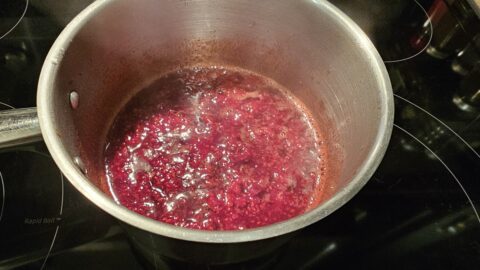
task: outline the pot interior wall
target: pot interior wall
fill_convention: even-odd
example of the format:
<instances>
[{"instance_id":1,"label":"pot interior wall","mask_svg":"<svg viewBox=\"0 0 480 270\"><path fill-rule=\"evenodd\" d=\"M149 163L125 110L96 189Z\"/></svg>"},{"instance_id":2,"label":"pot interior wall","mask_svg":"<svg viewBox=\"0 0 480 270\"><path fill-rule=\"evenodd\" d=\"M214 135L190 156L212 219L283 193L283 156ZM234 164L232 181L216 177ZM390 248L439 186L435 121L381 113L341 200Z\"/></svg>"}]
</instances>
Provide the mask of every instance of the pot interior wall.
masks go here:
<instances>
[{"instance_id":1,"label":"pot interior wall","mask_svg":"<svg viewBox=\"0 0 480 270\"><path fill-rule=\"evenodd\" d=\"M381 107L378 90L381 86L379 79L371 75L378 67L372 65L364 50L367 45L344 34L347 25L334 24L332 18L315 8L315 1L225 1L197 0L191 1L119 0L112 2L96 14L78 33L65 51L58 71L53 98L58 131L72 157L80 155L86 166L89 178L98 186L104 185L103 152L107 132L116 114L129 99L144 86L162 74L179 67L198 63L237 66L257 72L273 79L288 89L308 107L321 129L329 150L327 173L329 180L325 200L347 184L370 152L378 132ZM75 110L69 107L68 96L71 91L79 92L79 107Z\"/></svg>"}]
</instances>

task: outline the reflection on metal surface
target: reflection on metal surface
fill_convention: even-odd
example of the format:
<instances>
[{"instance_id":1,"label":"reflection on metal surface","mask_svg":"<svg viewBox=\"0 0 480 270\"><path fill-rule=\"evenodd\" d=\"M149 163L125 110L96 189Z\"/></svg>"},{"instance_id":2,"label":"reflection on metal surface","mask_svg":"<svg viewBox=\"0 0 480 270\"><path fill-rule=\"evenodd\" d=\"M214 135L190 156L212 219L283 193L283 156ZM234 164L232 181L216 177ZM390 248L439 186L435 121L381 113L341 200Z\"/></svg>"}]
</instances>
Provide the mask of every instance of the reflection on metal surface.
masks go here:
<instances>
[{"instance_id":1,"label":"reflection on metal surface","mask_svg":"<svg viewBox=\"0 0 480 270\"><path fill-rule=\"evenodd\" d=\"M3 176L1 172L0 173L0 179L2 190L2 202L0 210L0 223L2 219L3 218L3 214L5 205L5 186Z\"/></svg>"},{"instance_id":2,"label":"reflection on metal surface","mask_svg":"<svg viewBox=\"0 0 480 270\"><path fill-rule=\"evenodd\" d=\"M480 16L480 0L467 0L470 4L470 5L477 15L479 18Z\"/></svg>"},{"instance_id":3,"label":"reflection on metal surface","mask_svg":"<svg viewBox=\"0 0 480 270\"><path fill-rule=\"evenodd\" d=\"M312 257L309 261L304 263L300 269L302 270L307 269L311 269L315 264L317 262L321 261L321 259L329 255L337 249L337 243L335 242L331 242L324 248L320 250L316 256Z\"/></svg>"},{"instance_id":4,"label":"reflection on metal surface","mask_svg":"<svg viewBox=\"0 0 480 270\"><path fill-rule=\"evenodd\" d=\"M63 174L59 173L60 174L61 184L61 199L60 206L59 215L60 219L63 213L64 199L64 192L65 194L64 187L64 178Z\"/></svg>"},{"instance_id":5,"label":"reflection on metal surface","mask_svg":"<svg viewBox=\"0 0 480 270\"><path fill-rule=\"evenodd\" d=\"M73 91L71 92L70 92L69 96L70 104L72 108L73 109L77 109L79 105L79 96L78 92L74 91Z\"/></svg>"},{"instance_id":6,"label":"reflection on metal surface","mask_svg":"<svg viewBox=\"0 0 480 270\"><path fill-rule=\"evenodd\" d=\"M15 29L24 17L28 9L29 4L29 0L25 0L25 7L22 14L21 15L16 23L8 30L0 36L0 40L6 36Z\"/></svg>"},{"instance_id":7,"label":"reflection on metal surface","mask_svg":"<svg viewBox=\"0 0 480 270\"><path fill-rule=\"evenodd\" d=\"M421 9L424 13L426 17L427 18L423 27L424 29L428 24L429 30L430 28L429 34L430 32L429 37L427 42L421 50L414 54L410 56L401 59L395 60L385 60L384 63L396 63L406 61L416 57L417 56L423 53L429 46L432 40L433 34L433 26L427 11L425 9L417 0L413 0Z\"/></svg>"},{"instance_id":8,"label":"reflection on metal surface","mask_svg":"<svg viewBox=\"0 0 480 270\"><path fill-rule=\"evenodd\" d=\"M396 124L394 124L394 128L395 127L402 131L411 137L420 144L428 150L445 168L455 180L465 195L468 201L474 212L479 223L480 223L480 217L475 206L475 205L464 187L460 181L453 172L439 156L431 149L419 139L409 132Z\"/></svg>"},{"instance_id":9,"label":"reflection on metal surface","mask_svg":"<svg viewBox=\"0 0 480 270\"><path fill-rule=\"evenodd\" d=\"M36 108L20 108L22 109L6 110L0 111L0 148L4 148L27 144L34 142L41 141L42 139Z\"/></svg>"},{"instance_id":10,"label":"reflection on metal surface","mask_svg":"<svg viewBox=\"0 0 480 270\"><path fill-rule=\"evenodd\" d=\"M8 108L13 109L14 109L14 107L8 104L1 102L0 101L0 105L1 105Z\"/></svg>"}]
</instances>

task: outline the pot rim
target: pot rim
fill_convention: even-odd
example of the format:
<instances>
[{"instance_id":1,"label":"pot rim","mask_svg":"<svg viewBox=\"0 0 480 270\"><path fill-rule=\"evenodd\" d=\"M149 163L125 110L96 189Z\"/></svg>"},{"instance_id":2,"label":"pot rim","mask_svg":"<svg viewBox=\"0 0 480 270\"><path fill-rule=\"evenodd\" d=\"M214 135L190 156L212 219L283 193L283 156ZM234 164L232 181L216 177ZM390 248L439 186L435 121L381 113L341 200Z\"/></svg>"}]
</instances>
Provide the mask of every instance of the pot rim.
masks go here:
<instances>
[{"instance_id":1,"label":"pot rim","mask_svg":"<svg viewBox=\"0 0 480 270\"><path fill-rule=\"evenodd\" d=\"M116 218L126 223L143 230L167 237L189 241L211 243L236 243L266 239L291 232L307 226L327 216L348 202L368 181L379 165L386 151L392 131L393 125L394 108L392 88L386 68L381 57L367 35L346 15L327 1L311 0L318 8L325 9L337 19L339 24L343 24L357 40L374 67L374 75L380 83L381 117L377 134L373 146L366 159L348 185L338 192L331 198L313 210L285 221L266 226L250 229L234 231L211 231L188 229L160 222L140 215L116 203L89 180L74 163L73 158L64 147L60 137L56 132L54 110L51 104L57 71L65 50L86 22L109 4L117 0L97 0L91 4L72 20L61 33L51 48L43 65L38 83L37 100L38 115L43 138L54 160L64 175L82 194L99 207Z\"/></svg>"}]
</instances>

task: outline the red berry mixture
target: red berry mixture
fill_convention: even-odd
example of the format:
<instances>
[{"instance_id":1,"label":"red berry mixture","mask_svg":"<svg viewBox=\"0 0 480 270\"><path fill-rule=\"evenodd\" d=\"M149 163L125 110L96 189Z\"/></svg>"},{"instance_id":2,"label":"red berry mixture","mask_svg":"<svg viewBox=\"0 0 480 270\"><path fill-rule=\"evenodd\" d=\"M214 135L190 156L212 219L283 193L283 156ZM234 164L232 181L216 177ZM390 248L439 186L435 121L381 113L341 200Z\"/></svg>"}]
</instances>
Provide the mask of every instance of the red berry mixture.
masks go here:
<instances>
[{"instance_id":1,"label":"red berry mixture","mask_svg":"<svg viewBox=\"0 0 480 270\"><path fill-rule=\"evenodd\" d=\"M182 69L165 75L137 94L118 115L109 133L105 153L106 173L111 194L118 203L142 215L167 223L188 228L208 230L238 230L262 226L285 220L305 212L313 201L314 192L320 185L320 171L322 159L317 131L298 103L276 84L265 78L250 72L220 67L196 67Z\"/></svg>"}]
</instances>

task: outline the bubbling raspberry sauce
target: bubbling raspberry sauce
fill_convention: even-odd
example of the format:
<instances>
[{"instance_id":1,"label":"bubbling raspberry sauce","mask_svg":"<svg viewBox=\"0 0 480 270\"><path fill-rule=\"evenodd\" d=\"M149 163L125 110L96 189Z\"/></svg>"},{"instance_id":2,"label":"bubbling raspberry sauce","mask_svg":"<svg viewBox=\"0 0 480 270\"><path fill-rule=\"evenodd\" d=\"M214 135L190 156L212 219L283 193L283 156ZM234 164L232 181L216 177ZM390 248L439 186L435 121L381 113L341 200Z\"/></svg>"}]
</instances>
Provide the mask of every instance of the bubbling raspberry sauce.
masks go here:
<instances>
[{"instance_id":1,"label":"bubbling raspberry sauce","mask_svg":"<svg viewBox=\"0 0 480 270\"><path fill-rule=\"evenodd\" d=\"M298 102L279 86L270 80L250 72L232 68L214 67L193 67L168 73L134 96L116 118L107 138L107 146L105 150L105 169L111 194L118 203L142 215L167 223L188 228L208 230L238 230L262 226L285 220L304 213L311 205L323 179L320 179L320 170L323 163L318 132L304 110L300 107Z\"/></svg>"}]
</instances>

